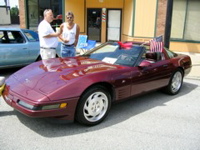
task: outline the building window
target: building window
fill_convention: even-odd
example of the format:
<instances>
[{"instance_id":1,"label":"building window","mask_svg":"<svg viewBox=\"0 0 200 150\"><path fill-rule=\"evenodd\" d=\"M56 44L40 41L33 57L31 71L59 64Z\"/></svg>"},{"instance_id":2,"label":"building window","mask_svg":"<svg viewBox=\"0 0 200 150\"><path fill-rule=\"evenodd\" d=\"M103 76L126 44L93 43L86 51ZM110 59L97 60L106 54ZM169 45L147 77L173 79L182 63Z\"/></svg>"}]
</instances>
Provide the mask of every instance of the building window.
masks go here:
<instances>
[{"instance_id":1,"label":"building window","mask_svg":"<svg viewBox=\"0 0 200 150\"><path fill-rule=\"evenodd\" d=\"M200 20L197 18L199 18L200 10L200 1L198 0L174 0L173 10L172 23L171 35L171 39L181 40L188 41L200 41Z\"/></svg>"},{"instance_id":2,"label":"building window","mask_svg":"<svg viewBox=\"0 0 200 150\"><path fill-rule=\"evenodd\" d=\"M43 13L45 9L52 9L52 12L53 10L55 20L51 23L52 27L55 28L57 24L59 26L62 22L62 0L27 0L27 18L28 28L30 29L37 30L38 25L43 19Z\"/></svg>"}]
</instances>

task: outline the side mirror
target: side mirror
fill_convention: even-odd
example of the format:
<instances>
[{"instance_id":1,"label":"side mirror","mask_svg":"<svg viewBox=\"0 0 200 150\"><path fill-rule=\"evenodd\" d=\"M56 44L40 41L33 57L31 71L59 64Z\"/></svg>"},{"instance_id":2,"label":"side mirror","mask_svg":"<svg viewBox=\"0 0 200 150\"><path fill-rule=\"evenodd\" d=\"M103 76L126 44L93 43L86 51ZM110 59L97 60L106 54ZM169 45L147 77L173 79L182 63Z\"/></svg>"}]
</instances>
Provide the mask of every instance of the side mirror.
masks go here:
<instances>
[{"instance_id":1,"label":"side mirror","mask_svg":"<svg viewBox=\"0 0 200 150\"><path fill-rule=\"evenodd\" d=\"M144 68L150 66L151 64L149 61L145 60L143 60L139 65L140 68Z\"/></svg>"}]
</instances>

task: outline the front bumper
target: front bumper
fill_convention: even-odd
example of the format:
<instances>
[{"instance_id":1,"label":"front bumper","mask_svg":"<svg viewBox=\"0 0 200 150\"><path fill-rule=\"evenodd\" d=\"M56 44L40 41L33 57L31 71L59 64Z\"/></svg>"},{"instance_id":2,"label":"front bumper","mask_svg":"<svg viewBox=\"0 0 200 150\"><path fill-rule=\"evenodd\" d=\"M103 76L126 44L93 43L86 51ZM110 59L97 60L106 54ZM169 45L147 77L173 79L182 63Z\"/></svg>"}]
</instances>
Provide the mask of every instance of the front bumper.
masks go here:
<instances>
[{"instance_id":1,"label":"front bumper","mask_svg":"<svg viewBox=\"0 0 200 150\"><path fill-rule=\"evenodd\" d=\"M68 99L51 101L43 103L41 102L34 102L27 99L9 90L9 94L6 89L6 87L2 95L5 102L16 110L27 116L31 117L44 118L59 118L67 120L74 120L74 118L76 107L79 97L73 98ZM19 104L19 101L21 100L33 106L35 107L33 108L40 108L43 106L51 105L56 104L63 103L67 103L67 107L65 108L60 108L47 110L37 109L29 109Z\"/></svg>"}]
</instances>

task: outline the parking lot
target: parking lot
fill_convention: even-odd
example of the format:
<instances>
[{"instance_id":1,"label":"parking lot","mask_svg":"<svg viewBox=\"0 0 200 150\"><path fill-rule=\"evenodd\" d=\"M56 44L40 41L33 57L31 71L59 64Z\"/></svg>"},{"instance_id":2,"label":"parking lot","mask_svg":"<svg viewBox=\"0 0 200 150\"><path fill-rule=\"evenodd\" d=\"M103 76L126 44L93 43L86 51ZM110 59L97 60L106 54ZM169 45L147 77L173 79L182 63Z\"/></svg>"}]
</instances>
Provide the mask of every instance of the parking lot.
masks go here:
<instances>
[{"instance_id":1,"label":"parking lot","mask_svg":"<svg viewBox=\"0 0 200 150\"><path fill-rule=\"evenodd\" d=\"M196 150L200 149L200 145L199 141L200 137L200 108L199 110L200 102L199 98L200 86L200 80L196 80L186 79L183 85L181 92L175 96L169 96L158 91L141 96L136 98L132 98L124 102L112 106L111 110L107 118L99 125L91 127L83 126L76 123L57 122L53 120L37 119L27 117L14 110L9 106L0 97L0 140L1 150L19 150L23 149L36 150L45 149L49 150L60 149L67 150L65 149L75 150L79 149L86 150L102 150L104 149L109 150L113 149L118 150L124 149L125 150L142 150L140 149L149 150L170 150L174 149L185 150Z\"/></svg>"}]
</instances>

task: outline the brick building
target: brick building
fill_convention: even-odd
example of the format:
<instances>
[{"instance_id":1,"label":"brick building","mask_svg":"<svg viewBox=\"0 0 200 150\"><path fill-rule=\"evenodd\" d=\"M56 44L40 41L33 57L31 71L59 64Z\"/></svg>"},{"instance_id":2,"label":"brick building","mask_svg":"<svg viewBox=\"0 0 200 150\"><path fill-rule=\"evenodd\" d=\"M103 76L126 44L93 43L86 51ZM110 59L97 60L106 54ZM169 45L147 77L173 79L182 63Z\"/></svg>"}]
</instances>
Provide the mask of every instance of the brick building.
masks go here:
<instances>
[{"instance_id":1,"label":"brick building","mask_svg":"<svg viewBox=\"0 0 200 150\"><path fill-rule=\"evenodd\" d=\"M0 12L1 16L5 16L4 17L0 17L0 25L6 25L11 24L10 8L9 6L8 6L0 6Z\"/></svg>"},{"instance_id":2,"label":"brick building","mask_svg":"<svg viewBox=\"0 0 200 150\"><path fill-rule=\"evenodd\" d=\"M167 10L167 0L19 0L20 16L20 24L22 28L28 28L37 30L37 26L42 19L44 9L51 8L53 11L56 18L52 24L53 27L65 21L64 14L70 10L74 12L75 16L75 22L81 27L81 34L87 34L89 39L95 40L100 42L104 42L110 40L116 40L127 41L131 40L142 41L147 41L155 36L164 35L166 30ZM170 49L176 51L200 52L200 22L198 14L200 13L200 0L172 0L173 4L173 10L171 28Z\"/></svg>"}]
</instances>

